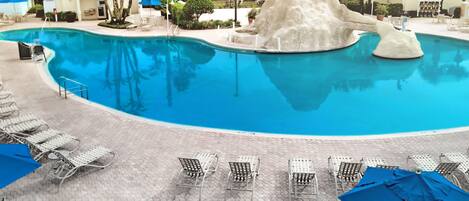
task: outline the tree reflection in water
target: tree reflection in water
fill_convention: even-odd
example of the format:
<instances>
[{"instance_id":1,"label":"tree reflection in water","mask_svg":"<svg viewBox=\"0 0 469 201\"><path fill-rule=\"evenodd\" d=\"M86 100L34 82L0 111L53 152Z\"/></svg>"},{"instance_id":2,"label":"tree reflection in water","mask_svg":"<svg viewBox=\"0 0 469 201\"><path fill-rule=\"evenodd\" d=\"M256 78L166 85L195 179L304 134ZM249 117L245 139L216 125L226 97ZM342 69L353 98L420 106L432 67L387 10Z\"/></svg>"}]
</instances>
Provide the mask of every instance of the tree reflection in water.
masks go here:
<instances>
[{"instance_id":1,"label":"tree reflection in water","mask_svg":"<svg viewBox=\"0 0 469 201\"><path fill-rule=\"evenodd\" d=\"M136 53L132 41L115 39L117 40L110 40L107 45L108 53L105 72L105 86L115 92L115 102L116 108L133 114L138 114L145 110L144 104L142 102L142 92L140 86L142 80L148 79L140 70ZM122 94L122 90L121 87L128 87L128 94ZM123 102L123 97L128 99Z\"/></svg>"}]
</instances>

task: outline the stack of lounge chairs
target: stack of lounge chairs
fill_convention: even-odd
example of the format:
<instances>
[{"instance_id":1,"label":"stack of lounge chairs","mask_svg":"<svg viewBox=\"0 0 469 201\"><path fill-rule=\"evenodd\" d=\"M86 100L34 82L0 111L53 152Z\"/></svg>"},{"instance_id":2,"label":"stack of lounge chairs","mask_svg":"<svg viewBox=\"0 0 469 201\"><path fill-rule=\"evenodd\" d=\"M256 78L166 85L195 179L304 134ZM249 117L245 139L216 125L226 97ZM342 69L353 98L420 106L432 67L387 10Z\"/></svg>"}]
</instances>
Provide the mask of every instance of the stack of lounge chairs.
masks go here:
<instances>
[{"instance_id":1,"label":"stack of lounge chairs","mask_svg":"<svg viewBox=\"0 0 469 201\"><path fill-rule=\"evenodd\" d=\"M45 158L53 160L55 164L49 171L45 178L50 177L60 180L59 191L64 180L74 175L77 171L83 167L87 167L104 168L110 165L114 160L116 154L109 149L99 146L80 153L74 153L79 149L80 141L77 137L73 136L61 131L50 129L46 122L32 114L20 114L12 92L3 90L3 84L0 78L0 140L4 143L19 143L26 144L30 147L31 153L35 160L42 162L48 162ZM106 157L109 162L97 162Z\"/></svg>"}]
</instances>

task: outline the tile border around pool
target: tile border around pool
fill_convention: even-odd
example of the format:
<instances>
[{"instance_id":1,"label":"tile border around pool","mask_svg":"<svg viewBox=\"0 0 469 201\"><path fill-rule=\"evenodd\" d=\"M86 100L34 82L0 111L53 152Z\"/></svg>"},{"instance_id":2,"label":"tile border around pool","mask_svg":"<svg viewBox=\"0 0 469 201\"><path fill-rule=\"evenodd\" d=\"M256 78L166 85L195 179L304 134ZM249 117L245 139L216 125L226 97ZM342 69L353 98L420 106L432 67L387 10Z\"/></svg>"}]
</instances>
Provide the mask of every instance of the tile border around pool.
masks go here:
<instances>
[{"instance_id":1,"label":"tile border around pool","mask_svg":"<svg viewBox=\"0 0 469 201\"><path fill-rule=\"evenodd\" d=\"M331 140L365 140L395 138L413 137L434 135L447 134L454 134L469 131L469 126L444 129L407 132L403 132L384 134L373 134L348 136L334 135L329 136L310 134L306 135L290 134L274 133L254 132L235 130L197 126L179 124L157 120L142 117L126 113L97 103L73 95L69 97L74 100L93 107L99 108L112 114L123 116L139 122L152 124L158 126L162 126L170 128L179 128L189 130L194 129L207 132L216 133L223 133L236 135L251 136L274 138L287 138L308 139ZM40 77L52 90L58 93L58 85L53 80L48 70L48 64L54 57L56 52L46 47L46 55L48 62L37 68ZM59 25L60 26L48 27L49 28L58 28L82 31L98 35L137 38L163 37L166 35L145 36L147 35L137 36L131 36L103 33L76 27L67 27ZM190 38L202 41L214 46L244 51L254 51L256 50L242 47L237 47L222 45L194 36L181 36L184 38ZM420 34L444 37L458 40L469 41L468 39L442 35L416 32ZM30 29L39 28L39 27L15 28L0 31L0 32L7 31ZM0 43L16 43L11 41L0 41Z\"/></svg>"}]
</instances>

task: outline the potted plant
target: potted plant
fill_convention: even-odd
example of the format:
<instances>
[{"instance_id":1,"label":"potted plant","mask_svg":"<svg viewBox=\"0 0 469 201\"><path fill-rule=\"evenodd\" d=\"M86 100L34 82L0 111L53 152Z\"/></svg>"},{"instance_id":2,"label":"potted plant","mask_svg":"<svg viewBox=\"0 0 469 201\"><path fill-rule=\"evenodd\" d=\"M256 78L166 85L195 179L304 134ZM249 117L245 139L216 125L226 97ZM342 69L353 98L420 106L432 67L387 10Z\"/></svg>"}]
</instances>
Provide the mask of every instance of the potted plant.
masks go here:
<instances>
[{"instance_id":1,"label":"potted plant","mask_svg":"<svg viewBox=\"0 0 469 201\"><path fill-rule=\"evenodd\" d=\"M249 24L253 24L251 23L255 20L257 13L258 15L258 10L256 8L252 8L248 14L248 18Z\"/></svg>"},{"instance_id":2,"label":"potted plant","mask_svg":"<svg viewBox=\"0 0 469 201\"><path fill-rule=\"evenodd\" d=\"M375 13L377 16L377 20L383 21L384 17L388 14L387 6L383 4L378 4L376 7Z\"/></svg>"}]
</instances>

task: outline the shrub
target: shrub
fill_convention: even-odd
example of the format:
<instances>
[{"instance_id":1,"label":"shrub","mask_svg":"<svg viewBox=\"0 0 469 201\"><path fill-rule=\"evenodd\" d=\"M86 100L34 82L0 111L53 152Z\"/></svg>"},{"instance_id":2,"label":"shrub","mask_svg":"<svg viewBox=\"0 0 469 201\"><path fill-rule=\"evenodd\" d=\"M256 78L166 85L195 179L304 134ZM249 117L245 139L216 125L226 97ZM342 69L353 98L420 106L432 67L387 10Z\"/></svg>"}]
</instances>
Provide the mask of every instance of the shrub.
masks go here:
<instances>
[{"instance_id":1,"label":"shrub","mask_svg":"<svg viewBox=\"0 0 469 201\"><path fill-rule=\"evenodd\" d=\"M207 13L213 13L214 5L212 1L213 0L188 0L183 9L184 14L187 19L191 19L197 21L202 14Z\"/></svg>"},{"instance_id":2,"label":"shrub","mask_svg":"<svg viewBox=\"0 0 469 201\"><path fill-rule=\"evenodd\" d=\"M75 12L69 11L65 11L67 12L64 12L62 16L63 16L63 20L68 22L72 22L76 21L77 17L77 14Z\"/></svg>"},{"instance_id":3,"label":"shrub","mask_svg":"<svg viewBox=\"0 0 469 201\"><path fill-rule=\"evenodd\" d=\"M72 22L76 21L77 17L77 14L75 12L71 11L68 11L64 12L57 12L57 21L63 21ZM52 12L47 12L45 15L46 18L47 16L50 20L51 21L56 21L55 16Z\"/></svg>"},{"instance_id":4,"label":"shrub","mask_svg":"<svg viewBox=\"0 0 469 201\"><path fill-rule=\"evenodd\" d=\"M204 29L214 29L218 28L219 25L221 29L222 28L231 28L233 25L234 20L231 19L226 21L216 20L204 21L200 22L196 21L184 20L180 22L179 27L183 29L195 30ZM240 26L240 24L238 21L235 26Z\"/></svg>"},{"instance_id":5,"label":"shrub","mask_svg":"<svg viewBox=\"0 0 469 201\"><path fill-rule=\"evenodd\" d=\"M39 4L37 4L33 6L26 12L30 14L36 13L41 10L43 10L43 5Z\"/></svg>"},{"instance_id":6,"label":"shrub","mask_svg":"<svg viewBox=\"0 0 469 201\"><path fill-rule=\"evenodd\" d=\"M102 22L98 23L98 27L99 26L115 29L125 29L129 26L133 24L131 23L126 21L125 23L121 24L113 24L106 22Z\"/></svg>"},{"instance_id":7,"label":"shrub","mask_svg":"<svg viewBox=\"0 0 469 201\"><path fill-rule=\"evenodd\" d=\"M379 4L376 6L375 13L377 15L382 15L386 16L388 14L388 10L387 5L383 4Z\"/></svg>"},{"instance_id":8,"label":"shrub","mask_svg":"<svg viewBox=\"0 0 469 201\"><path fill-rule=\"evenodd\" d=\"M185 17L183 9L184 9L184 4L178 2L170 6L171 10L170 12L171 14L171 20L174 24L178 24L182 21L185 20Z\"/></svg>"},{"instance_id":9,"label":"shrub","mask_svg":"<svg viewBox=\"0 0 469 201\"><path fill-rule=\"evenodd\" d=\"M346 7L351 10L357 12L359 12L360 13L362 9L361 1L359 0L347 0L345 3Z\"/></svg>"},{"instance_id":10,"label":"shrub","mask_svg":"<svg viewBox=\"0 0 469 201\"><path fill-rule=\"evenodd\" d=\"M388 7L389 14L395 17L399 17L402 16L403 12L403 5L399 3L395 4L389 4Z\"/></svg>"}]
</instances>

